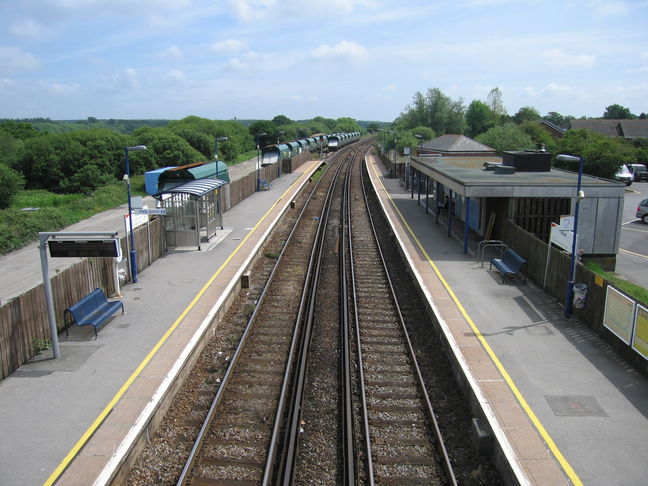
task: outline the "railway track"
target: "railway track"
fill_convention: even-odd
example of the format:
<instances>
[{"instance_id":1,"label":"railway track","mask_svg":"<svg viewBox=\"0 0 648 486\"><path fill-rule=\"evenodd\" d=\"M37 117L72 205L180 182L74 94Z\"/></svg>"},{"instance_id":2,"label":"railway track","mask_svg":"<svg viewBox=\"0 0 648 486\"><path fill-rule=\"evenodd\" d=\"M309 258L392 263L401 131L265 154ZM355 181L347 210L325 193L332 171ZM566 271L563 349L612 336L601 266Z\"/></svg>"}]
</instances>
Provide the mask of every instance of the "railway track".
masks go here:
<instances>
[{"instance_id":1,"label":"railway track","mask_svg":"<svg viewBox=\"0 0 648 486\"><path fill-rule=\"evenodd\" d=\"M353 315L350 323L355 332L354 341L357 394L360 399L356 409L360 415L363 434L359 434L364 452L364 472L367 484L456 484L453 470L415 356L370 213L362 181L363 164L356 164L354 168L347 197L346 212L348 266L349 294Z\"/></svg>"},{"instance_id":2,"label":"railway track","mask_svg":"<svg viewBox=\"0 0 648 486\"><path fill-rule=\"evenodd\" d=\"M277 263L259 299L223 379L177 484L205 485L212 484L256 484L270 482L274 473L274 462L287 396L297 350L304 335L299 324L308 312L311 280L316 268L317 249L325 227L327 203L330 199L331 183L338 173L339 165L334 163L325 172L313 191L277 259Z\"/></svg>"},{"instance_id":3,"label":"railway track","mask_svg":"<svg viewBox=\"0 0 648 486\"><path fill-rule=\"evenodd\" d=\"M362 179L363 158L369 145L353 144L329 157L321 178L303 202L294 226L266 256L276 262L259 277L268 281L247 297L254 302L244 313L247 323L237 336L225 339L237 343L223 369L206 378L207 388L215 386L214 397L177 480L170 484L160 479L159 484L223 485L270 484L456 484L454 472L408 335L403 312L412 320L427 321L415 291L403 282L404 269L392 255L396 253L391 242L391 258L386 264L380 247L390 245L384 226L375 230L371 214L377 205L366 201ZM386 268L400 275L398 299ZM201 387L198 402L204 402L209 393ZM187 437L186 427L181 434L166 432L171 437ZM468 449L465 437L461 442L461 457ZM440 392L446 402L448 390Z\"/></svg>"}]
</instances>

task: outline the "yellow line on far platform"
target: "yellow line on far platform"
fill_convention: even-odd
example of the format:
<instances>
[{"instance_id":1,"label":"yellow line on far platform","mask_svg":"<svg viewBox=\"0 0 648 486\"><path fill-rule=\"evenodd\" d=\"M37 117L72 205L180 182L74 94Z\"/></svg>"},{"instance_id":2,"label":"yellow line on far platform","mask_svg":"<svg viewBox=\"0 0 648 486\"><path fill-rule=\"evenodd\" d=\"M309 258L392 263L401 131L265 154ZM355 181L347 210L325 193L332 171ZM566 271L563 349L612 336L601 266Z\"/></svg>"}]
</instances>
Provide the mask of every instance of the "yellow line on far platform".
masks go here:
<instances>
[{"instance_id":1,"label":"yellow line on far platform","mask_svg":"<svg viewBox=\"0 0 648 486\"><path fill-rule=\"evenodd\" d=\"M528 404L501 362L461 303L458 298L433 261L396 205L389 192L384 186L374 165L372 165L375 177L382 187L394 210L430 266L439 279L465 319L501 374L529 418L534 425L571 482L576 486L583 486L581 480L558 448L552 438Z\"/></svg>"}]
</instances>

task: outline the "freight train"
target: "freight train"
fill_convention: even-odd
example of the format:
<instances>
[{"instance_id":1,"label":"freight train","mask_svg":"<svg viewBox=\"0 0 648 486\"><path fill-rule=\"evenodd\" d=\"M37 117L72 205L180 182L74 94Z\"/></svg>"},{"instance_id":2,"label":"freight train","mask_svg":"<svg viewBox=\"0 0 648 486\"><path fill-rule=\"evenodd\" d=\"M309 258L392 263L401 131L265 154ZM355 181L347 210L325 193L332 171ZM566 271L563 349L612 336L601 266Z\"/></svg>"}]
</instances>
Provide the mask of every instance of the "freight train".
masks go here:
<instances>
[{"instance_id":1,"label":"freight train","mask_svg":"<svg viewBox=\"0 0 648 486\"><path fill-rule=\"evenodd\" d=\"M315 152L324 151L335 151L344 146L360 139L360 132L350 132L348 133L338 133L326 135L318 134L308 138L265 146L261 148L262 156L262 166L270 165L281 160L293 157L305 151Z\"/></svg>"}]
</instances>

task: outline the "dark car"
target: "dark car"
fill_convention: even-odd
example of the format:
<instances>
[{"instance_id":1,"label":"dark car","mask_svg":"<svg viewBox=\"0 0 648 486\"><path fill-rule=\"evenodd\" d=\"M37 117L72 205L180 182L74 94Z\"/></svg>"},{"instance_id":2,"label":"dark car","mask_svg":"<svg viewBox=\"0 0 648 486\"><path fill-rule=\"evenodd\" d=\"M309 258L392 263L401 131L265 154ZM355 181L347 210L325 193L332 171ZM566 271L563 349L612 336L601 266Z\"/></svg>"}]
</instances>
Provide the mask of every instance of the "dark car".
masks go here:
<instances>
[{"instance_id":1,"label":"dark car","mask_svg":"<svg viewBox=\"0 0 648 486\"><path fill-rule=\"evenodd\" d=\"M641 164L627 164L629 170L633 175L633 180L636 182L644 181L648 181L648 170L645 165Z\"/></svg>"}]
</instances>

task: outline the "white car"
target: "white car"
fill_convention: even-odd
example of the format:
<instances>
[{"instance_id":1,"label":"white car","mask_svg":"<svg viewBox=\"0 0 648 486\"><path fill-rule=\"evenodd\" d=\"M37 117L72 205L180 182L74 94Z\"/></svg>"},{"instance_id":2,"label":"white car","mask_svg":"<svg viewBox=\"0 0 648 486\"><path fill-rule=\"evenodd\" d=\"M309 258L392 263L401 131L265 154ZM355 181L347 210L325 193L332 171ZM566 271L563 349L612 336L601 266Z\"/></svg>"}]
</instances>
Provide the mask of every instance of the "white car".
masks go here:
<instances>
[{"instance_id":1,"label":"white car","mask_svg":"<svg viewBox=\"0 0 648 486\"><path fill-rule=\"evenodd\" d=\"M629 187L632 183L633 179L633 175L625 164L623 164L615 175L614 179L623 182Z\"/></svg>"}]
</instances>

